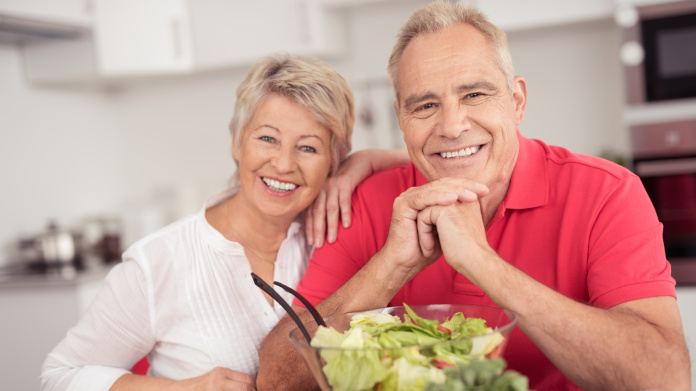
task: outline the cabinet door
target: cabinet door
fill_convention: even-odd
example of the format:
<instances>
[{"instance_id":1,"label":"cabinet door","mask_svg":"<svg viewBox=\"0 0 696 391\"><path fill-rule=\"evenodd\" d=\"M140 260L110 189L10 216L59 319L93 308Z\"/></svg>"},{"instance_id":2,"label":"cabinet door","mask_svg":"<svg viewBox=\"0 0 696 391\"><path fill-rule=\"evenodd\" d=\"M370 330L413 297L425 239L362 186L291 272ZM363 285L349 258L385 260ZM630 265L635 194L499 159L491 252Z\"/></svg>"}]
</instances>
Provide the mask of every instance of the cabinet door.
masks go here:
<instances>
[{"instance_id":1,"label":"cabinet door","mask_svg":"<svg viewBox=\"0 0 696 391\"><path fill-rule=\"evenodd\" d=\"M85 27L90 27L92 23L90 0L2 0L0 3L0 12L4 14L40 21Z\"/></svg>"},{"instance_id":2,"label":"cabinet door","mask_svg":"<svg viewBox=\"0 0 696 391\"><path fill-rule=\"evenodd\" d=\"M324 10L321 3L316 0L256 0L243 3L238 1L202 0L190 0L190 17L196 68L200 69L230 66L248 66L259 57L280 51L311 56L323 56L338 53L343 46L341 41L344 26L340 23L342 19L333 12Z\"/></svg>"},{"instance_id":3,"label":"cabinet door","mask_svg":"<svg viewBox=\"0 0 696 391\"><path fill-rule=\"evenodd\" d=\"M616 4L615 0L594 0L572 1L542 0L527 0L523 1L513 0L469 0L468 3L473 3L495 24L504 30L509 31L579 22L604 18L612 16Z\"/></svg>"},{"instance_id":4,"label":"cabinet door","mask_svg":"<svg viewBox=\"0 0 696 391\"><path fill-rule=\"evenodd\" d=\"M187 0L94 0L94 34L97 68L101 76L117 76L140 75L159 73L174 73L191 70L193 63L193 57Z\"/></svg>"}]
</instances>

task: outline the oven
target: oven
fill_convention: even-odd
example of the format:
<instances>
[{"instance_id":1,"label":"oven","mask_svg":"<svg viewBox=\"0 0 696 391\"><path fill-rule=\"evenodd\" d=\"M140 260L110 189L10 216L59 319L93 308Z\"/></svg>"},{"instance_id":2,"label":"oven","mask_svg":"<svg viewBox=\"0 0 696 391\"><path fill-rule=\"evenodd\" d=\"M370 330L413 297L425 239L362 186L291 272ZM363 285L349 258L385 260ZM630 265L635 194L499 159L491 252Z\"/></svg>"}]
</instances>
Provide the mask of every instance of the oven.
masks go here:
<instances>
[{"instance_id":1,"label":"oven","mask_svg":"<svg viewBox=\"0 0 696 391\"><path fill-rule=\"evenodd\" d=\"M622 51L622 58L627 79L628 101L633 104L680 99L696 98L696 1L674 1L633 8L632 17L617 18L617 20L626 20L620 24L625 27Z\"/></svg>"},{"instance_id":2,"label":"oven","mask_svg":"<svg viewBox=\"0 0 696 391\"><path fill-rule=\"evenodd\" d=\"M641 179L649 196L655 207L659 219L664 227L664 241L667 258L672 266L672 275L679 285L696 285L696 119L636 125L630 128L633 150L633 169Z\"/></svg>"}]
</instances>

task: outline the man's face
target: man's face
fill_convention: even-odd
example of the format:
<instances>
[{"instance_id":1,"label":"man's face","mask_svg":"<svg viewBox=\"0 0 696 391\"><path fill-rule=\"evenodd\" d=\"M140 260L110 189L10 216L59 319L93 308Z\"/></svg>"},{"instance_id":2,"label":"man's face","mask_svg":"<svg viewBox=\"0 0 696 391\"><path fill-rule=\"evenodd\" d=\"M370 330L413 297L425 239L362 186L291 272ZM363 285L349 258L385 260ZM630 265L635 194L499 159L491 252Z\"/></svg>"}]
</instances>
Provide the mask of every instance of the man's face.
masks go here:
<instances>
[{"instance_id":1,"label":"man's face","mask_svg":"<svg viewBox=\"0 0 696 391\"><path fill-rule=\"evenodd\" d=\"M470 26L461 24L440 32L419 36L410 42L404 51L399 66L398 76L401 90L399 102L395 104L400 124L411 159L420 172L430 181L445 177L459 177L485 184L493 191L507 190L519 147L515 129L522 119L526 102L526 87L524 79L516 77L512 95L509 90L504 75L497 65L495 50L482 33Z\"/></svg>"}]
</instances>

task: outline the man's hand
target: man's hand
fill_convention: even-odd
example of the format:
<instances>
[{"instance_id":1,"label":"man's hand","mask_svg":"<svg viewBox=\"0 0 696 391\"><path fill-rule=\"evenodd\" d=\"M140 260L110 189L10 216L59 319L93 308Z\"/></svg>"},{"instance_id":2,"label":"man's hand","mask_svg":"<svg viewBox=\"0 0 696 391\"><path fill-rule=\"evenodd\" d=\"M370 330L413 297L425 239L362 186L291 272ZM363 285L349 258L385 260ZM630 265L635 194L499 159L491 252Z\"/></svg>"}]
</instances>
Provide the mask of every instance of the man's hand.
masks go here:
<instances>
[{"instance_id":1,"label":"man's hand","mask_svg":"<svg viewBox=\"0 0 696 391\"><path fill-rule=\"evenodd\" d=\"M407 275L413 276L424 267L430 265L440 257L442 253L437 236L443 228L435 229L436 222L432 218L431 213L452 208L456 205L469 205L467 209L478 210L478 199L485 196L488 192L487 186L462 179L450 178L444 178L418 187L414 187L401 194L394 203L389 235L385 244L380 253L388 254L388 259L393 260L395 266L405 271ZM478 225L483 226L479 211ZM428 216L419 217L424 211ZM453 234L447 237L455 238Z\"/></svg>"},{"instance_id":2,"label":"man's hand","mask_svg":"<svg viewBox=\"0 0 696 391\"><path fill-rule=\"evenodd\" d=\"M488 243L479 202L475 200L468 202L458 201L449 205L438 205L430 206L419 212L417 218L419 242L421 247L434 248L440 248L445 257L453 268L475 283L476 279L476 259L483 259L482 255L494 252ZM464 260L468 262L460 262Z\"/></svg>"}]
</instances>

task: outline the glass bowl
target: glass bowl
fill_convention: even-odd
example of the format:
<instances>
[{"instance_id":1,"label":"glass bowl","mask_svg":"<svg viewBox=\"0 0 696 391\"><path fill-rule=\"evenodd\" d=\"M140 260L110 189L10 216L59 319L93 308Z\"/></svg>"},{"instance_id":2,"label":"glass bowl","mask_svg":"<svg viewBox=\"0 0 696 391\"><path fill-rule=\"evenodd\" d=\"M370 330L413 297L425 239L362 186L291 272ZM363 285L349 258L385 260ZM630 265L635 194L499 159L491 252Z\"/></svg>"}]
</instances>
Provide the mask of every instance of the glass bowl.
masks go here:
<instances>
[{"instance_id":1,"label":"glass bowl","mask_svg":"<svg viewBox=\"0 0 696 391\"><path fill-rule=\"evenodd\" d=\"M324 347L315 347L310 345L301 330L297 327L290 331L288 337L292 344L302 357L317 382L323 391L345 390L404 389L398 384L408 384L408 389L422 389L422 387L411 388L416 384L440 378L444 382L443 368L451 365L436 359L435 355L443 350L459 349L463 344L472 349L463 360L484 360L501 357L517 319L516 315L511 311L493 306L461 304L410 305L409 307L420 317L442 323L451 318L455 313L460 312L467 318L480 318L486 320L486 326L493 329L487 333L459 339L433 343L417 344L395 348L372 347L368 348ZM351 320L355 314L368 313L378 313L398 316L403 323L407 308L402 306L381 308L325 318L326 325L341 333L349 329ZM318 327L315 321L304 323L311 339L315 336ZM414 357L431 364L422 366L412 366L407 362L413 362ZM375 383L375 377L383 380Z\"/></svg>"}]
</instances>

